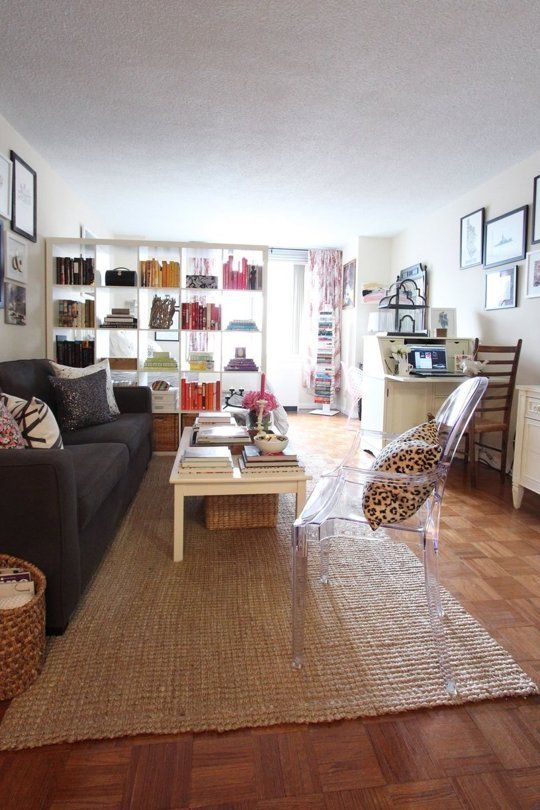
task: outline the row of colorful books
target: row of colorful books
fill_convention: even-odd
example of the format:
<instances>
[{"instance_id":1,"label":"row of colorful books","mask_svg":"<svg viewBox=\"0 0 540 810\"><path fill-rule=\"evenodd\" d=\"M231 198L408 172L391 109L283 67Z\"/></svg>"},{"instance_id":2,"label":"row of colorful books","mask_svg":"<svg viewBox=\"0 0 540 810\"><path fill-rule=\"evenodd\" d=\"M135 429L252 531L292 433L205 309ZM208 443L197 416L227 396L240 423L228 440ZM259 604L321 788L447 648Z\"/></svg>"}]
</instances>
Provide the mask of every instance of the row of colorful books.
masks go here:
<instances>
[{"instance_id":1,"label":"row of colorful books","mask_svg":"<svg viewBox=\"0 0 540 810\"><path fill-rule=\"evenodd\" d=\"M77 328L93 328L95 317L95 302L93 298L82 301L76 301L68 299L61 299L57 301L58 313L57 312L58 326L62 327Z\"/></svg>"},{"instance_id":2,"label":"row of colorful books","mask_svg":"<svg viewBox=\"0 0 540 810\"><path fill-rule=\"evenodd\" d=\"M181 328L184 330L205 330L216 331L221 330L221 305L210 303L203 304L194 302L181 304Z\"/></svg>"},{"instance_id":3,"label":"row of colorful books","mask_svg":"<svg viewBox=\"0 0 540 810\"><path fill-rule=\"evenodd\" d=\"M85 367L94 363L95 353L94 340L77 340L71 341L65 336L58 335L56 338L56 359L59 364L77 367Z\"/></svg>"},{"instance_id":4,"label":"row of colorful books","mask_svg":"<svg viewBox=\"0 0 540 810\"><path fill-rule=\"evenodd\" d=\"M242 258L237 264L237 269L234 268L233 256L230 255L227 262L223 263L223 289L230 290L262 290L262 277L263 269L261 265L249 264L246 258Z\"/></svg>"},{"instance_id":5,"label":"row of colorful books","mask_svg":"<svg viewBox=\"0 0 540 810\"><path fill-rule=\"evenodd\" d=\"M56 257L55 264L56 284L61 285L93 285L95 276L94 263L94 258L70 257Z\"/></svg>"},{"instance_id":6,"label":"row of colorful books","mask_svg":"<svg viewBox=\"0 0 540 810\"><path fill-rule=\"evenodd\" d=\"M160 262L155 259L146 260L140 261L140 271L141 287L161 287L166 288L179 287L180 283L180 263L173 260Z\"/></svg>"},{"instance_id":7,"label":"row of colorful books","mask_svg":"<svg viewBox=\"0 0 540 810\"><path fill-rule=\"evenodd\" d=\"M221 407L221 382L188 382L184 377L181 381L181 401L183 410L199 410L214 411Z\"/></svg>"}]
</instances>

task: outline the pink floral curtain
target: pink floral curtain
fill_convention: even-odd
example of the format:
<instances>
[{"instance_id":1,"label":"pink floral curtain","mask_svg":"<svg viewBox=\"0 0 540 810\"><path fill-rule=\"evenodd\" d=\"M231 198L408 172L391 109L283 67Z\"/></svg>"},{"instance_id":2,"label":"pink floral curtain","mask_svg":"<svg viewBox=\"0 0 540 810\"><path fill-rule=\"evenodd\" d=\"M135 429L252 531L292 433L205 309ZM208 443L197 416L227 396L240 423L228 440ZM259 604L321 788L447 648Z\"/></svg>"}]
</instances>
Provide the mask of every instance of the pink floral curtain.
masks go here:
<instances>
[{"instance_id":1,"label":"pink floral curtain","mask_svg":"<svg viewBox=\"0 0 540 810\"><path fill-rule=\"evenodd\" d=\"M334 333L333 348L333 388L337 391L340 387L341 367L340 369L341 340L342 286L343 280L342 251L335 249L309 250L306 281L306 309L303 374L303 387L314 388L317 359L319 316L321 312L328 311L332 312Z\"/></svg>"}]
</instances>

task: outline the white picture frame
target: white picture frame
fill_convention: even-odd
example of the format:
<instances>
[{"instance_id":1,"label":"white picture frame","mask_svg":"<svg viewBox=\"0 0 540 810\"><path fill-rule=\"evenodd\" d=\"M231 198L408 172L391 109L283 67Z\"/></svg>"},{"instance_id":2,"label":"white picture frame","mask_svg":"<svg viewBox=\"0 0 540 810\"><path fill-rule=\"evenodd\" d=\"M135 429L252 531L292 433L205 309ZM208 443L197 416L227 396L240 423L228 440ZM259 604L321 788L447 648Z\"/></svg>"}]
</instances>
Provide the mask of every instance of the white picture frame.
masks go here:
<instances>
[{"instance_id":1,"label":"white picture frame","mask_svg":"<svg viewBox=\"0 0 540 810\"><path fill-rule=\"evenodd\" d=\"M436 330L439 329L446 329L446 337L457 337L456 326L456 308L438 308L430 307L430 333L432 337L437 337Z\"/></svg>"},{"instance_id":2,"label":"white picture frame","mask_svg":"<svg viewBox=\"0 0 540 810\"><path fill-rule=\"evenodd\" d=\"M10 220L11 215L12 181L13 172L13 168L11 160L0 152L0 217Z\"/></svg>"},{"instance_id":3,"label":"white picture frame","mask_svg":"<svg viewBox=\"0 0 540 810\"><path fill-rule=\"evenodd\" d=\"M26 284L27 280L27 263L28 261L27 242L23 239L6 229L5 248L5 278L20 283Z\"/></svg>"},{"instance_id":4,"label":"white picture frame","mask_svg":"<svg viewBox=\"0 0 540 810\"><path fill-rule=\"evenodd\" d=\"M485 310L497 310L517 307L517 283L518 265L508 267L503 267L485 270Z\"/></svg>"},{"instance_id":5,"label":"white picture frame","mask_svg":"<svg viewBox=\"0 0 540 810\"><path fill-rule=\"evenodd\" d=\"M532 251L527 254L527 263L526 268L527 272L526 291L526 298L535 298L540 297L540 250Z\"/></svg>"}]
</instances>

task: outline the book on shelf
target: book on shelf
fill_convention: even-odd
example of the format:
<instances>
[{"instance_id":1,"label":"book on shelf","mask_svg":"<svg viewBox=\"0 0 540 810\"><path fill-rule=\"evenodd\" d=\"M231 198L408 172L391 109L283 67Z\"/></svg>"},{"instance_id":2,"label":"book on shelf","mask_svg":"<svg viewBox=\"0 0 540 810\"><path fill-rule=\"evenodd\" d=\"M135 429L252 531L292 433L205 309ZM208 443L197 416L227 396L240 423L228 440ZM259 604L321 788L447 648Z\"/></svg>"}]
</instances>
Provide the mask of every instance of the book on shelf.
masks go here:
<instances>
[{"instance_id":1,"label":"book on shelf","mask_svg":"<svg viewBox=\"0 0 540 810\"><path fill-rule=\"evenodd\" d=\"M179 287L180 283L180 263L173 260L160 262L155 258L153 259L140 261L140 269L141 287L161 287L166 288Z\"/></svg>"},{"instance_id":2,"label":"book on shelf","mask_svg":"<svg viewBox=\"0 0 540 810\"><path fill-rule=\"evenodd\" d=\"M94 258L70 257L55 257L55 279L57 285L93 285L95 276L94 265Z\"/></svg>"},{"instance_id":3,"label":"book on shelf","mask_svg":"<svg viewBox=\"0 0 540 810\"><path fill-rule=\"evenodd\" d=\"M189 354L189 361L190 371L214 371L214 358L212 352L198 351L191 351Z\"/></svg>"},{"instance_id":4,"label":"book on shelf","mask_svg":"<svg viewBox=\"0 0 540 810\"><path fill-rule=\"evenodd\" d=\"M221 407L221 383L219 380L215 382L189 382L184 378L181 379L181 406L183 410L196 411L214 411Z\"/></svg>"},{"instance_id":5,"label":"book on shelf","mask_svg":"<svg viewBox=\"0 0 540 810\"><path fill-rule=\"evenodd\" d=\"M93 298L80 301L65 299L61 299L57 301L58 312L57 316L58 326L68 328L93 328L95 316L95 302Z\"/></svg>"},{"instance_id":6,"label":"book on shelf","mask_svg":"<svg viewBox=\"0 0 540 810\"><path fill-rule=\"evenodd\" d=\"M181 330L200 330L217 331L221 330L221 305L209 302L205 303L193 302L185 302L181 304Z\"/></svg>"},{"instance_id":7,"label":"book on shelf","mask_svg":"<svg viewBox=\"0 0 540 810\"><path fill-rule=\"evenodd\" d=\"M223 263L223 289L230 290L251 290L255 291L262 290L262 282L263 268L261 265L249 264L245 257L238 261L235 268L233 255L229 255L228 260Z\"/></svg>"},{"instance_id":8,"label":"book on shelf","mask_svg":"<svg viewBox=\"0 0 540 810\"><path fill-rule=\"evenodd\" d=\"M94 340L69 340L64 336L58 335L55 341L56 355L56 359L59 364L75 367L84 367L94 364L95 353Z\"/></svg>"},{"instance_id":9,"label":"book on shelf","mask_svg":"<svg viewBox=\"0 0 540 810\"><path fill-rule=\"evenodd\" d=\"M176 359L170 356L170 353L165 351L155 351L151 357L147 357L142 368L147 371L173 370L177 370L178 366Z\"/></svg>"},{"instance_id":10,"label":"book on shelf","mask_svg":"<svg viewBox=\"0 0 540 810\"><path fill-rule=\"evenodd\" d=\"M197 432L196 440L196 445L237 445L248 444L252 441L249 432L245 427L229 425L220 425L218 426L200 428Z\"/></svg>"}]
</instances>

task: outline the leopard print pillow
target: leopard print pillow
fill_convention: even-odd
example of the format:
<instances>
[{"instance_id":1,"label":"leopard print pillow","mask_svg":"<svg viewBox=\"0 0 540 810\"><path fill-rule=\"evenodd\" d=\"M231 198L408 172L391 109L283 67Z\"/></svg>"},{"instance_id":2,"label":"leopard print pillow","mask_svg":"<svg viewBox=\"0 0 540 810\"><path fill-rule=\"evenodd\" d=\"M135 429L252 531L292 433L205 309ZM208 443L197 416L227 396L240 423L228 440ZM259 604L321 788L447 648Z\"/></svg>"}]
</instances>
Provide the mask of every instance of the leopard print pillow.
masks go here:
<instances>
[{"instance_id":1,"label":"leopard print pillow","mask_svg":"<svg viewBox=\"0 0 540 810\"><path fill-rule=\"evenodd\" d=\"M434 420L430 420L414 427L401 434L394 441L400 441L419 440L434 444L438 443L438 425Z\"/></svg>"},{"instance_id":2,"label":"leopard print pillow","mask_svg":"<svg viewBox=\"0 0 540 810\"><path fill-rule=\"evenodd\" d=\"M416 512L430 495L433 487L428 485L403 486L399 483L381 482L370 482L365 486L362 501L362 508L367 521L373 530L377 529L382 523L395 524L405 520ZM406 438L408 431L383 448L373 463L371 470L390 471L405 474L417 474L434 470L441 457L442 449L438 444L415 438Z\"/></svg>"}]
</instances>

